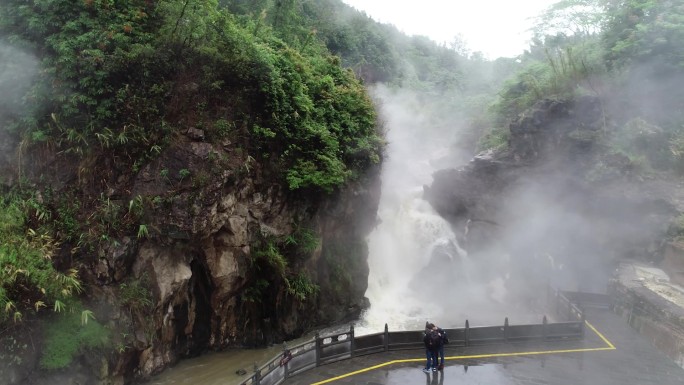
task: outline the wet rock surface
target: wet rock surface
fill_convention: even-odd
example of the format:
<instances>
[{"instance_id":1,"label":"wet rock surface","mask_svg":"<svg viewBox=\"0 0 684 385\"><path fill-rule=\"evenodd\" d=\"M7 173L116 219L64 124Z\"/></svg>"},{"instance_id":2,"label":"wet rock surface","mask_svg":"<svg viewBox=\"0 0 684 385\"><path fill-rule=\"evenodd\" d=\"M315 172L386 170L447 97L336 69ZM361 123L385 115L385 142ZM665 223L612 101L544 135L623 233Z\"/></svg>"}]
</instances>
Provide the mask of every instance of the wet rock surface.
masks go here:
<instances>
[{"instance_id":1,"label":"wet rock surface","mask_svg":"<svg viewBox=\"0 0 684 385\"><path fill-rule=\"evenodd\" d=\"M158 332L158 340L138 339L136 378L144 379L185 357L192 357L207 351L236 347L261 347L297 337L314 327L354 318L368 305L364 296L368 274L365 247L352 250L353 245L364 245L363 238L374 224L379 196L379 186L371 176L325 199L311 201L295 199L280 185L270 182L263 167L255 162L246 168L240 159L224 154L225 149L205 143L192 142L187 146L172 148L141 171L132 190L147 197L163 196L158 216L151 214L149 227L158 232L155 236L135 242L133 265L127 265L129 275L148 278L154 295L155 310L143 320L131 320L142 331L145 322L151 322ZM291 279L302 274L320 289L305 300L290 294L290 288L273 266L258 261L254 247L266 238L283 239L297 232L297 226L307 227L319 238L316 249L288 261L288 274ZM229 164L221 164L222 173L207 169L207 158L229 159ZM343 267L349 279L342 281L337 277L340 261L347 261ZM197 131L188 136L195 140L201 139Z\"/></svg>"},{"instance_id":2,"label":"wet rock surface","mask_svg":"<svg viewBox=\"0 0 684 385\"><path fill-rule=\"evenodd\" d=\"M622 262L618 268L616 274L609 287L609 292L614 299L613 310L622 317L624 321L677 364L684 369L684 287L672 281L666 272L654 266L636 262Z\"/></svg>"}]
</instances>

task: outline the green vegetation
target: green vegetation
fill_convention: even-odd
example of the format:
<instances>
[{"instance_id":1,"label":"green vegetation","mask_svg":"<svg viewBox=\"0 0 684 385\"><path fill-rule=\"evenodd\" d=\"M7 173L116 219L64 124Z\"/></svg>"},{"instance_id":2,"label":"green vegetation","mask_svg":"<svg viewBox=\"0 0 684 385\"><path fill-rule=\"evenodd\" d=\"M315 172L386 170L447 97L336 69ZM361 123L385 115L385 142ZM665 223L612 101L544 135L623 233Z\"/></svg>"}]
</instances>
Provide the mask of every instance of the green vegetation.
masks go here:
<instances>
[{"instance_id":1,"label":"green vegetation","mask_svg":"<svg viewBox=\"0 0 684 385\"><path fill-rule=\"evenodd\" d=\"M320 244L320 240L312 229L304 228L306 227L297 226L295 231L293 233L286 237L284 242L286 245L294 247L296 252L307 254L312 252L316 250Z\"/></svg>"},{"instance_id":2,"label":"green vegetation","mask_svg":"<svg viewBox=\"0 0 684 385\"><path fill-rule=\"evenodd\" d=\"M257 278L242 292L242 296L245 301L255 303L261 303L264 295L265 290L270 286L269 282L263 278Z\"/></svg>"},{"instance_id":3,"label":"green vegetation","mask_svg":"<svg viewBox=\"0 0 684 385\"><path fill-rule=\"evenodd\" d=\"M288 281L288 293L292 295L301 303L314 296L319 292L320 288L317 284L313 283L309 277L304 273L300 273Z\"/></svg>"},{"instance_id":4,"label":"green vegetation","mask_svg":"<svg viewBox=\"0 0 684 385\"><path fill-rule=\"evenodd\" d=\"M267 27L255 34L252 20L239 21L212 1L201 1L187 8L187 2L173 1L156 4L145 1L114 3L93 0L82 2L39 2L32 8L19 1L5 2L0 10L0 32L13 44L43 52L41 76L27 96L30 112L10 124L10 129L26 137L55 144L63 151L86 159L92 154L118 155L115 159L128 159L130 169L136 171L171 143L173 135L181 128L191 126L207 127L213 139L231 135L235 126L247 127L242 143L263 160L270 159L291 189L313 188L329 192L354 178L368 166L379 161L381 141L375 130L375 113L362 85L346 70L316 42L306 43L306 51L290 29L294 28L285 15L277 15L275 28L292 46L279 39ZM237 107L229 117L225 112L225 103ZM180 179L188 178L189 170L181 170ZM196 105L188 105L184 100L197 100ZM178 79L188 79L179 85Z\"/></svg>"},{"instance_id":5,"label":"green vegetation","mask_svg":"<svg viewBox=\"0 0 684 385\"><path fill-rule=\"evenodd\" d=\"M681 50L684 39L684 10L681 5L666 1L648 0L629 0L624 2L613 0L605 0L601 2L605 11L605 26L602 31L602 37L605 47L605 57L610 66L616 68L634 67L641 63L648 63L652 66L649 72L650 76L666 76L681 70L684 60ZM661 71L666 72L656 74Z\"/></svg>"},{"instance_id":6,"label":"green vegetation","mask_svg":"<svg viewBox=\"0 0 684 385\"><path fill-rule=\"evenodd\" d=\"M52 259L58 247L53 237L41 227L34 229L29 227L30 215L34 215L35 221L48 220L46 212L36 198L32 197L24 199L15 195L0 196L0 267L0 314L0 322L11 319L16 322L21 320L26 312L34 313L43 308L53 307L56 311L60 311L64 303L82 290L77 270L72 268L62 272L55 269L52 263Z\"/></svg>"},{"instance_id":7,"label":"green vegetation","mask_svg":"<svg viewBox=\"0 0 684 385\"><path fill-rule=\"evenodd\" d=\"M131 279L119 285L120 292L119 297L122 305L128 308L131 312L144 311L150 309L154 304L154 299L151 291L149 287L149 279L145 273L144 275L137 279Z\"/></svg>"},{"instance_id":8,"label":"green vegetation","mask_svg":"<svg viewBox=\"0 0 684 385\"><path fill-rule=\"evenodd\" d=\"M493 105L495 116L480 143L481 148L502 148L507 122L543 98L572 99L580 95L593 95L611 103L603 107L606 118L603 124L604 133L591 140L630 160L632 170L683 170L681 157L684 140L684 115L678 105L684 97L680 81L683 74L684 57L679 54L684 48L684 9L671 3L651 0L635 0L624 2L609 0L563 0L556 3L540 16L535 41L521 58L520 68L515 76L508 80ZM608 172L599 168L596 175Z\"/></svg>"},{"instance_id":9,"label":"green vegetation","mask_svg":"<svg viewBox=\"0 0 684 385\"><path fill-rule=\"evenodd\" d=\"M680 242L684 241L684 214L680 214L679 216L674 219L669 228L669 234L675 241Z\"/></svg>"},{"instance_id":10,"label":"green vegetation","mask_svg":"<svg viewBox=\"0 0 684 385\"><path fill-rule=\"evenodd\" d=\"M257 269L266 268L273 270L277 277L285 278L288 263L287 259L283 255L280 249L280 243L274 236L262 233L260 239L253 245L253 249L251 254L253 263Z\"/></svg>"},{"instance_id":11,"label":"green vegetation","mask_svg":"<svg viewBox=\"0 0 684 385\"><path fill-rule=\"evenodd\" d=\"M306 228L298 227L294 233L281 239L272 235L262 234L252 246L251 261L254 277L251 284L244 293L244 298L251 302L260 302L265 291L270 287L270 283L281 281L289 294L293 296L300 304L315 297L319 290L319 286L312 281L304 271L290 268L292 264L302 260L302 255L308 255L318 247L319 241L314 232Z\"/></svg>"},{"instance_id":12,"label":"green vegetation","mask_svg":"<svg viewBox=\"0 0 684 385\"><path fill-rule=\"evenodd\" d=\"M587 42L582 42L580 46L567 45L552 51L549 47L544 47L543 58L528 57L528 64L511 80L504 86L504 90L496 107L500 116L505 117L516 116L532 106L536 102L544 98L553 97L568 99L580 94L594 94L595 87L592 83L593 77L601 72L600 65L591 61L596 59L589 53L594 47Z\"/></svg>"},{"instance_id":13,"label":"green vegetation","mask_svg":"<svg viewBox=\"0 0 684 385\"><path fill-rule=\"evenodd\" d=\"M663 129L640 118L636 118L626 122L620 129L619 135L612 137L610 143L612 150L615 152L621 153L630 158L632 163L644 163L645 167L662 169L670 166L672 154L668 146L669 139Z\"/></svg>"},{"instance_id":14,"label":"green vegetation","mask_svg":"<svg viewBox=\"0 0 684 385\"><path fill-rule=\"evenodd\" d=\"M119 332L110 341L111 343L118 352L123 352L133 345L129 337L134 335L136 329L144 331L146 341L150 344L158 338L158 331L152 313L155 302L150 281L146 273L144 273L138 278L130 277L120 284L117 298L122 306L127 309L130 317L131 323L127 326L120 325Z\"/></svg>"},{"instance_id":15,"label":"green vegetation","mask_svg":"<svg viewBox=\"0 0 684 385\"><path fill-rule=\"evenodd\" d=\"M62 315L58 315L54 317L53 321L49 323L45 331L46 334L45 345L40 361L41 368L50 369L57 369L66 367L70 364L77 354L89 350L101 348L106 348L109 344L109 331L100 324L94 319L84 322L81 315L77 312L69 312Z\"/></svg>"},{"instance_id":16,"label":"green vegetation","mask_svg":"<svg viewBox=\"0 0 684 385\"><path fill-rule=\"evenodd\" d=\"M478 144L478 149L482 151L487 150L499 151L507 148L510 135L510 131L506 127L500 126L498 127L491 127L487 128L480 138Z\"/></svg>"}]
</instances>

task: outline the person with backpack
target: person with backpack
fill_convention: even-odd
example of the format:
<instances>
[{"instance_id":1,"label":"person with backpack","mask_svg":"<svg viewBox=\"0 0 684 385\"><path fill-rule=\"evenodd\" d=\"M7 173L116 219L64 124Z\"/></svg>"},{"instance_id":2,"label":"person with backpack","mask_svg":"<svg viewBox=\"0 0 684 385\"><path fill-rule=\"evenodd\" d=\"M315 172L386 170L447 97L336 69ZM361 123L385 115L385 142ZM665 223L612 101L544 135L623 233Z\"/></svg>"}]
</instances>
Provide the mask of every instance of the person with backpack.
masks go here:
<instances>
[{"instance_id":1,"label":"person with backpack","mask_svg":"<svg viewBox=\"0 0 684 385\"><path fill-rule=\"evenodd\" d=\"M434 356L431 348L430 335L432 328L432 324L426 322L423 340L425 346L426 352L426 358L427 360L425 368L423 368L423 372L428 373L432 370L433 364L436 360L436 357Z\"/></svg>"},{"instance_id":2,"label":"person with backpack","mask_svg":"<svg viewBox=\"0 0 684 385\"><path fill-rule=\"evenodd\" d=\"M429 373L431 371L437 371L438 363L438 358L440 347L442 344L442 338L438 331L435 329L435 325L426 321L426 327L425 334L423 339L426 349L426 359L427 357L426 367L422 370L426 373Z\"/></svg>"},{"instance_id":3,"label":"person with backpack","mask_svg":"<svg viewBox=\"0 0 684 385\"><path fill-rule=\"evenodd\" d=\"M439 346L438 352L438 356L435 358L439 357L439 361L438 370L443 370L444 366L445 359L444 352L444 345L449 343L448 337L445 330L433 324L433 331L436 331L440 335L441 339Z\"/></svg>"}]
</instances>

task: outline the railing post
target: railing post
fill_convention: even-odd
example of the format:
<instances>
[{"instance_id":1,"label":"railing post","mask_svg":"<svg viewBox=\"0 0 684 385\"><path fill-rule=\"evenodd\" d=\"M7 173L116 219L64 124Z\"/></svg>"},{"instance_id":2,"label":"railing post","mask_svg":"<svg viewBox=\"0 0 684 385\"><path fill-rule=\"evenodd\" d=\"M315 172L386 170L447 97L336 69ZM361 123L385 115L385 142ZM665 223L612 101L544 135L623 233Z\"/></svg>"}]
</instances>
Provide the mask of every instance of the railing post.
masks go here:
<instances>
[{"instance_id":1,"label":"railing post","mask_svg":"<svg viewBox=\"0 0 684 385\"><path fill-rule=\"evenodd\" d=\"M469 322L470 321L466 320L465 327L465 346L468 347L469 345Z\"/></svg>"},{"instance_id":2,"label":"railing post","mask_svg":"<svg viewBox=\"0 0 684 385\"><path fill-rule=\"evenodd\" d=\"M284 363L283 367L284 375L284 379L287 379L289 376L289 360L288 360ZM288 351L286 342L283 342L283 358L287 357L286 356Z\"/></svg>"},{"instance_id":3,"label":"railing post","mask_svg":"<svg viewBox=\"0 0 684 385\"><path fill-rule=\"evenodd\" d=\"M316 367L320 366L321 356L321 343L322 341L318 332L316 332L315 335L315 359Z\"/></svg>"},{"instance_id":4,"label":"railing post","mask_svg":"<svg viewBox=\"0 0 684 385\"><path fill-rule=\"evenodd\" d=\"M355 336L354 329L354 324L351 324L350 327L350 356L352 359L355 355L355 339L354 334Z\"/></svg>"},{"instance_id":5,"label":"railing post","mask_svg":"<svg viewBox=\"0 0 684 385\"><path fill-rule=\"evenodd\" d=\"M543 316L542 329L542 337L544 341L545 339L546 341L548 332L547 328L547 325L548 323L546 315Z\"/></svg>"},{"instance_id":6,"label":"railing post","mask_svg":"<svg viewBox=\"0 0 684 385\"><path fill-rule=\"evenodd\" d=\"M507 343L509 336L508 338L509 328L509 321L507 316L505 319L505 320L503 332L504 336L504 339Z\"/></svg>"},{"instance_id":7,"label":"railing post","mask_svg":"<svg viewBox=\"0 0 684 385\"><path fill-rule=\"evenodd\" d=\"M259 385L260 383L261 378L260 377L260 371L258 367L257 362L254 362L254 373L255 371L254 378L254 384Z\"/></svg>"},{"instance_id":8,"label":"railing post","mask_svg":"<svg viewBox=\"0 0 684 385\"><path fill-rule=\"evenodd\" d=\"M389 351L389 336L388 325L386 322L384 329L384 350L385 352Z\"/></svg>"},{"instance_id":9,"label":"railing post","mask_svg":"<svg viewBox=\"0 0 684 385\"><path fill-rule=\"evenodd\" d=\"M580 334L583 339L585 335L585 324L586 320L585 311L582 307L580 310L581 314L580 325Z\"/></svg>"}]
</instances>

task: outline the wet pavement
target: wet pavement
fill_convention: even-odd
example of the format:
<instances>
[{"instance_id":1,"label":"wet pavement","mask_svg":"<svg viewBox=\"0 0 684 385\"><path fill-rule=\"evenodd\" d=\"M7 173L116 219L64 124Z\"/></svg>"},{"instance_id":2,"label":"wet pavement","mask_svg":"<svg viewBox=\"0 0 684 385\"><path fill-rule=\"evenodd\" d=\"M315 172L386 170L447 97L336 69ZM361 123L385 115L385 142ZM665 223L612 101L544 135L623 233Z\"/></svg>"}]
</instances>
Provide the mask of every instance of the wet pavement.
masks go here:
<instances>
[{"instance_id":1,"label":"wet pavement","mask_svg":"<svg viewBox=\"0 0 684 385\"><path fill-rule=\"evenodd\" d=\"M322 366L289 378L283 384L288 385L321 384L329 383L335 385L361 384L372 385L416 384L436 385L465 384L507 385L512 384L543 384L640 385L656 384L661 385L684 385L684 371L669 358L654 348L644 337L637 334L618 316L605 309L586 309L588 325L584 340L569 340L508 344L449 349L444 350L447 357L444 372L422 373L425 362L424 352L420 350L397 351L354 358Z\"/></svg>"}]
</instances>

